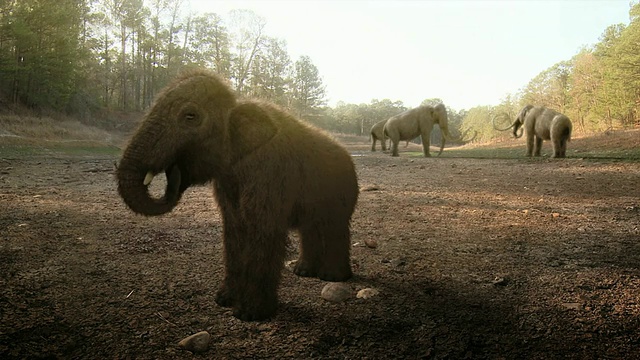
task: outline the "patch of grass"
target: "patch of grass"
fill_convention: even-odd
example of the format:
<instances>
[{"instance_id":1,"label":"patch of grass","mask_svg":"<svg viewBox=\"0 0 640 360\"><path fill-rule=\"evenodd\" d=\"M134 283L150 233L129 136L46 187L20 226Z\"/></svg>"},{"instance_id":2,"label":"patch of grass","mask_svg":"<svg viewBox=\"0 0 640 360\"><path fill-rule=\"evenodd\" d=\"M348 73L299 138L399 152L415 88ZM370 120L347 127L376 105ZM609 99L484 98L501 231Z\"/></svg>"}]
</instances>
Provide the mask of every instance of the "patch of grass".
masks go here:
<instances>
[{"instance_id":1,"label":"patch of grass","mask_svg":"<svg viewBox=\"0 0 640 360\"><path fill-rule=\"evenodd\" d=\"M571 158L618 161L640 161L640 129L632 129L613 132L585 135L572 139L567 148L567 158ZM460 147L445 148L441 157L483 158L490 159L496 158L507 159L521 159L526 158L526 147L524 139L514 139L503 142L486 144L473 144ZM549 141L544 141L542 149L542 158L549 158L552 154L552 148Z\"/></svg>"},{"instance_id":2,"label":"patch of grass","mask_svg":"<svg viewBox=\"0 0 640 360\"><path fill-rule=\"evenodd\" d=\"M30 156L104 156L113 157L119 155L120 151L118 145L122 142L121 135L110 133L102 129L86 125L72 119L58 120L46 117L41 118L29 116L7 115L0 115L0 158L12 158Z\"/></svg>"},{"instance_id":3,"label":"patch of grass","mask_svg":"<svg viewBox=\"0 0 640 360\"><path fill-rule=\"evenodd\" d=\"M459 148L445 149L441 157L453 158L460 157L458 158L503 159L519 159L526 158L526 148L495 148L481 147L471 148L461 147ZM567 158L593 159L606 160L640 161L640 148L635 149L595 149L591 150L573 149L567 149ZM552 149L543 148L542 154L542 158L549 158L552 154Z\"/></svg>"}]
</instances>

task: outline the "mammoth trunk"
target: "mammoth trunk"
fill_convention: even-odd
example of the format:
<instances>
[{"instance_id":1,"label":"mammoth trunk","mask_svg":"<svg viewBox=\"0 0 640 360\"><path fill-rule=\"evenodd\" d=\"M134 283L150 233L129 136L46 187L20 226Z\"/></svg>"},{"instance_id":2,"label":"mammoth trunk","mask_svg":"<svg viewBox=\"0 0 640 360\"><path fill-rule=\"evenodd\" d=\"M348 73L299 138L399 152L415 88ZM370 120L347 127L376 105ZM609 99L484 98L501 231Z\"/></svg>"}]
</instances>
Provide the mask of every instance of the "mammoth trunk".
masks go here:
<instances>
[{"instance_id":1,"label":"mammoth trunk","mask_svg":"<svg viewBox=\"0 0 640 360\"><path fill-rule=\"evenodd\" d=\"M177 203L180 197L181 174L177 166L173 166L166 170L167 183L164 195L159 198L155 198L150 195L148 186L152 178L151 174L140 162L127 157L125 152L125 155L119 164L117 172L118 188L118 192L130 209L137 213L149 216L165 214L173 209Z\"/></svg>"}]
</instances>

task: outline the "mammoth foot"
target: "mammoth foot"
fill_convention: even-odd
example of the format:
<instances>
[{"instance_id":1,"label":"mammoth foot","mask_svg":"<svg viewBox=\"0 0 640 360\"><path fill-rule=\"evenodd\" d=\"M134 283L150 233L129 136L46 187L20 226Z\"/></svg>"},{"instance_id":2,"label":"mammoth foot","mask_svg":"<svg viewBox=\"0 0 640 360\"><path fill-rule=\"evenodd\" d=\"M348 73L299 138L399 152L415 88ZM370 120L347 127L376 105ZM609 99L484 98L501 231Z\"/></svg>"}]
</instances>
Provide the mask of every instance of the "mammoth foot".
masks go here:
<instances>
[{"instance_id":1,"label":"mammoth foot","mask_svg":"<svg viewBox=\"0 0 640 360\"><path fill-rule=\"evenodd\" d=\"M308 264L301 260L298 260L293 270L294 274L295 274L302 277L317 277L318 275L318 271L316 267Z\"/></svg>"},{"instance_id":2,"label":"mammoth foot","mask_svg":"<svg viewBox=\"0 0 640 360\"><path fill-rule=\"evenodd\" d=\"M270 318L276 313L277 307L277 299L273 300L249 303L241 302L238 306L234 307L233 312L233 316L243 321L258 321L265 320Z\"/></svg>"},{"instance_id":3,"label":"mammoth foot","mask_svg":"<svg viewBox=\"0 0 640 360\"><path fill-rule=\"evenodd\" d=\"M234 296L224 285L217 293L215 300L218 305L222 307L229 307L233 308L233 316L243 321L258 321L267 319L271 317L276 313L278 300L275 293L271 295L258 294L241 296L243 295Z\"/></svg>"},{"instance_id":4,"label":"mammoth foot","mask_svg":"<svg viewBox=\"0 0 640 360\"><path fill-rule=\"evenodd\" d=\"M232 307L234 303L234 297L231 293L226 287L221 287L223 288L220 288L216 295L215 301L219 306L224 307Z\"/></svg>"},{"instance_id":5,"label":"mammoth foot","mask_svg":"<svg viewBox=\"0 0 640 360\"><path fill-rule=\"evenodd\" d=\"M319 269L313 267L307 266L303 261L298 261L293 271L297 275L303 277L316 277L324 281L337 282L345 281L352 277L352 271L350 265L346 264L341 266L332 266L334 267L325 266Z\"/></svg>"}]
</instances>

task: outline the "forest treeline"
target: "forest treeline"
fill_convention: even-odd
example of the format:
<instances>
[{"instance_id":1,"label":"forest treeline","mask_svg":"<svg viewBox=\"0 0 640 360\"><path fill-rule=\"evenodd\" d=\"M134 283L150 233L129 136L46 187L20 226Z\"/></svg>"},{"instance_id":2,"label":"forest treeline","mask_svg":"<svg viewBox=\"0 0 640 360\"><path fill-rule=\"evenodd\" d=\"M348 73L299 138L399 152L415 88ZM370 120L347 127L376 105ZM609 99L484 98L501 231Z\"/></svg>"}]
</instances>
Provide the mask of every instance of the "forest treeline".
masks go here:
<instances>
[{"instance_id":1,"label":"forest treeline","mask_svg":"<svg viewBox=\"0 0 640 360\"><path fill-rule=\"evenodd\" d=\"M206 67L227 78L238 93L244 96L262 98L279 104L304 119L328 130L346 133L366 134L374 123L407 109L401 100L374 99L368 104L347 104L341 101L334 107L327 107L325 89L320 72L308 55L293 60L287 51L286 41L265 33L266 19L248 10L235 10L225 14L190 12L186 0L0 0L0 103L3 108L20 105L33 109L63 112L88 123L114 112L139 112L147 108L160 90L179 72L192 67ZM544 105L566 113L573 121L577 131L593 131L636 125L640 116L640 4L630 6L630 24L614 24L605 29L598 43L582 49L572 58L553 65L539 74L516 93L506 95L500 104L479 106L468 109L448 109L451 129L458 134L470 128L478 132L476 139L482 141L504 135L493 130L491 119L496 114L508 114L512 119L524 104ZM441 99L424 99L423 104L436 104Z\"/></svg>"}]
</instances>

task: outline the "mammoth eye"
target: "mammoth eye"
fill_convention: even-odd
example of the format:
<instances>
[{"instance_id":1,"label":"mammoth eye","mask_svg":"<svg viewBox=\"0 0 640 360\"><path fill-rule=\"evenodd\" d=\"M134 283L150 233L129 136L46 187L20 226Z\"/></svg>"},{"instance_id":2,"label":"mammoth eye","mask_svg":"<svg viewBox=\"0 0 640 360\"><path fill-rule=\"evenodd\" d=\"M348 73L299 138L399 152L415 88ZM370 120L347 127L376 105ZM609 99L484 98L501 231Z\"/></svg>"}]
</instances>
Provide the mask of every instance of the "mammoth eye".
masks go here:
<instances>
[{"instance_id":1,"label":"mammoth eye","mask_svg":"<svg viewBox=\"0 0 640 360\"><path fill-rule=\"evenodd\" d=\"M183 114L183 119L184 123L190 126L195 126L199 125L201 121L201 117L196 112L190 111L188 111Z\"/></svg>"}]
</instances>

